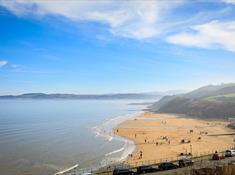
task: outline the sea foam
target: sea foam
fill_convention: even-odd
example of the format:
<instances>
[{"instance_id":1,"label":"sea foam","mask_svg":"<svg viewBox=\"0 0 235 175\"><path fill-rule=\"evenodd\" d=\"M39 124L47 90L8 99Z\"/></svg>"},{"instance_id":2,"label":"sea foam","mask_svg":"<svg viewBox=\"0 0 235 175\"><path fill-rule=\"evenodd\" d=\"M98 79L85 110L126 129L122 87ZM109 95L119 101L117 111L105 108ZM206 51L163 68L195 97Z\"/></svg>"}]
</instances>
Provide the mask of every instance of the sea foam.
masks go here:
<instances>
[{"instance_id":1,"label":"sea foam","mask_svg":"<svg viewBox=\"0 0 235 175\"><path fill-rule=\"evenodd\" d=\"M128 158L129 155L132 154L135 149L135 145L132 141L125 138L123 138L114 134L113 132L113 128L117 127L119 124L129 119L134 119L141 115L144 112L140 111L142 112L137 112L133 114L129 114L120 116L114 118L106 119L105 122L98 126L93 127L92 129L96 136L99 137L103 137L106 141L111 142L112 140L119 141L123 143L122 147L112 151L105 154L105 158L100 162L101 166L106 166L110 164L117 163L123 161ZM117 158L117 154L119 155Z\"/></svg>"}]
</instances>

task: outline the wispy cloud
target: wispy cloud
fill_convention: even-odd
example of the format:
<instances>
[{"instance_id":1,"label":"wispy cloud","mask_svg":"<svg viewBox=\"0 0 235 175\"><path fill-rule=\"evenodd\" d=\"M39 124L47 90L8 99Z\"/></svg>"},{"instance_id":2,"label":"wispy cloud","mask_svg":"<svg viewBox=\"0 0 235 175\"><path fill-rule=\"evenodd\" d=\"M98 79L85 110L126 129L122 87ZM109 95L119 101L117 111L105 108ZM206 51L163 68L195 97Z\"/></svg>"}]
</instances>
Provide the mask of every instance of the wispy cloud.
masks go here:
<instances>
[{"instance_id":1,"label":"wispy cloud","mask_svg":"<svg viewBox=\"0 0 235 175\"><path fill-rule=\"evenodd\" d=\"M235 0L222 0L222 2L228 3L235 4Z\"/></svg>"},{"instance_id":2,"label":"wispy cloud","mask_svg":"<svg viewBox=\"0 0 235 175\"><path fill-rule=\"evenodd\" d=\"M5 60L0 60L0 68L4 66L9 62Z\"/></svg>"},{"instance_id":3,"label":"wispy cloud","mask_svg":"<svg viewBox=\"0 0 235 175\"><path fill-rule=\"evenodd\" d=\"M58 74L55 72L44 71L38 70L31 70L17 69L13 69L9 71L12 71L10 72L19 73L34 74L47 75L54 74Z\"/></svg>"},{"instance_id":4,"label":"wispy cloud","mask_svg":"<svg viewBox=\"0 0 235 175\"><path fill-rule=\"evenodd\" d=\"M23 67L21 65L15 64L11 64L10 67L14 69L17 69Z\"/></svg>"},{"instance_id":5,"label":"wispy cloud","mask_svg":"<svg viewBox=\"0 0 235 175\"><path fill-rule=\"evenodd\" d=\"M179 33L169 37L167 39L168 42L185 46L197 47L202 48L223 48L223 49L235 52L235 39L234 41L235 35L235 21L225 22L216 21L212 21L207 23L199 25L193 26L191 28L191 32L183 33Z\"/></svg>"},{"instance_id":6,"label":"wispy cloud","mask_svg":"<svg viewBox=\"0 0 235 175\"><path fill-rule=\"evenodd\" d=\"M58 72L50 71L38 70L38 69L36 70L24 65L15 64L11 64L10 67L12 69L8 69L7 72L15 73L20 74L18 73L31 74L45 75L49 75L58 74Z\"/></svg>"},{"instance_id":7,"label":"wispy cloud","mask_svg":"<svg viewBox=\"0 0 235 175\"><path fill-rule=\"evenodd\" d=\"M94 21L102 23L108 25L110 32L115 35L132 38L139 39L144 39L154 37L161 33L162 27L161 20L163 20L165 14L183 2L184 0L171 1L173 0L159 1L133 1L119 0L118 2L115 0L89 1L80 0L74 1L60 1L59 3L54 1L30 0L20 0L8 1L0 0L0 4L19 16L32 14L41 16L46 15L59 15L67 18L74 21Z\"/></svg>"}]
</instances>

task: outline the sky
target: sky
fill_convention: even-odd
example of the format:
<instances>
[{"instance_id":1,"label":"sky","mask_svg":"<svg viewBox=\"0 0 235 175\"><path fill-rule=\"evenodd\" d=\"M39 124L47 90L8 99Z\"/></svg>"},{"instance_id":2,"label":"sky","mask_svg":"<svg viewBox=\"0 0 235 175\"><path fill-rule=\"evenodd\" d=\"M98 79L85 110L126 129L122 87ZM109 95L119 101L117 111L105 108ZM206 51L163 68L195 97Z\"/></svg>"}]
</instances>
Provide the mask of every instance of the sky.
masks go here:
<instances>
[{"instance_id":1,"label":"sky","mask_svg":"<svg viewBox=\"0 0 235 175\"><path fill-rule=\"evenodd\" d=\"M191 90L205 85L235 82L235 0L149 0L145 1L131 0L94 0L90 1L78 0L63 0L59 1L51 0L0 0L0 95L38 92L49 93L66 93L91 94L164 91L171 90Z\"/></svg>"}]
</instances>

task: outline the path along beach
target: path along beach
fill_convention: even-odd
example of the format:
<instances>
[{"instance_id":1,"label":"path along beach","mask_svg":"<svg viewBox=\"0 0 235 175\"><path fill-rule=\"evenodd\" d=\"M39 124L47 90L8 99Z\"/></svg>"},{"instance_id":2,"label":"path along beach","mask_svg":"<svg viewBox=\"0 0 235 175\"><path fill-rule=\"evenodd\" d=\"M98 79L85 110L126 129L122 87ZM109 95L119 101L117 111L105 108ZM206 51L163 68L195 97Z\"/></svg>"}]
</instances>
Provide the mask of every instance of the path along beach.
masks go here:
<instances>
[{"instance_id":1,"label":"path along beach","mask_svg":"<svg viewBox=\"0 0 235 175\"><path fill-rule=\"evenodd\" d=\"M234 131L226 127L229 122L223 121L194 119L190 118L184 118L176 115L170 114L162 114L156 113L146 112L138 116L134 119L124 121L119 125L113 129L114 134L131 140L135 143L136 147L135 151L131 154L130 154L128 158L124 163L134 166L144 164L153 163L157 161L164 161L168 160L177 159L181 153L192 153L193 156L207 154L217 150L223 150L234 146L234 135L222 135L225 134L231 133ZM214 136L217 134L223 134L219 136Z\"/></svg>"}]
</instances>

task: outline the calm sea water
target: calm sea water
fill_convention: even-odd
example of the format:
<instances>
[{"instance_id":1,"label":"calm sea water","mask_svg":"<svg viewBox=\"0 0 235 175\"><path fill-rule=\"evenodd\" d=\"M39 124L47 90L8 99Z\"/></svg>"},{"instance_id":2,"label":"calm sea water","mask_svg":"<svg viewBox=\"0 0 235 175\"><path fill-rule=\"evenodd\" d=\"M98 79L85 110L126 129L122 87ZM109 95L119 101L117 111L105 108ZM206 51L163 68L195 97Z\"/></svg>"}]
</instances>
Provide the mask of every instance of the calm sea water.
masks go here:
<instances>
[{"instance_id":1,"label":"calm sea water","mask_svg":"<svg viewBox=\"0 0 235 175\"><path fill-rule=\"evenodd\" d=\"M141 105L127 105L137 101L105 100L0 100L0 174L6 175L25 174L38 174L43 175L52 174L58 171L72 166L77 163L82 167L88 167L97 166L109 161L118 159L132 149L130 143L129 145L122 140L114 139L110 136L111 128L124 119L140 111L145 106Z\"/></svg>"}]
</instances>

